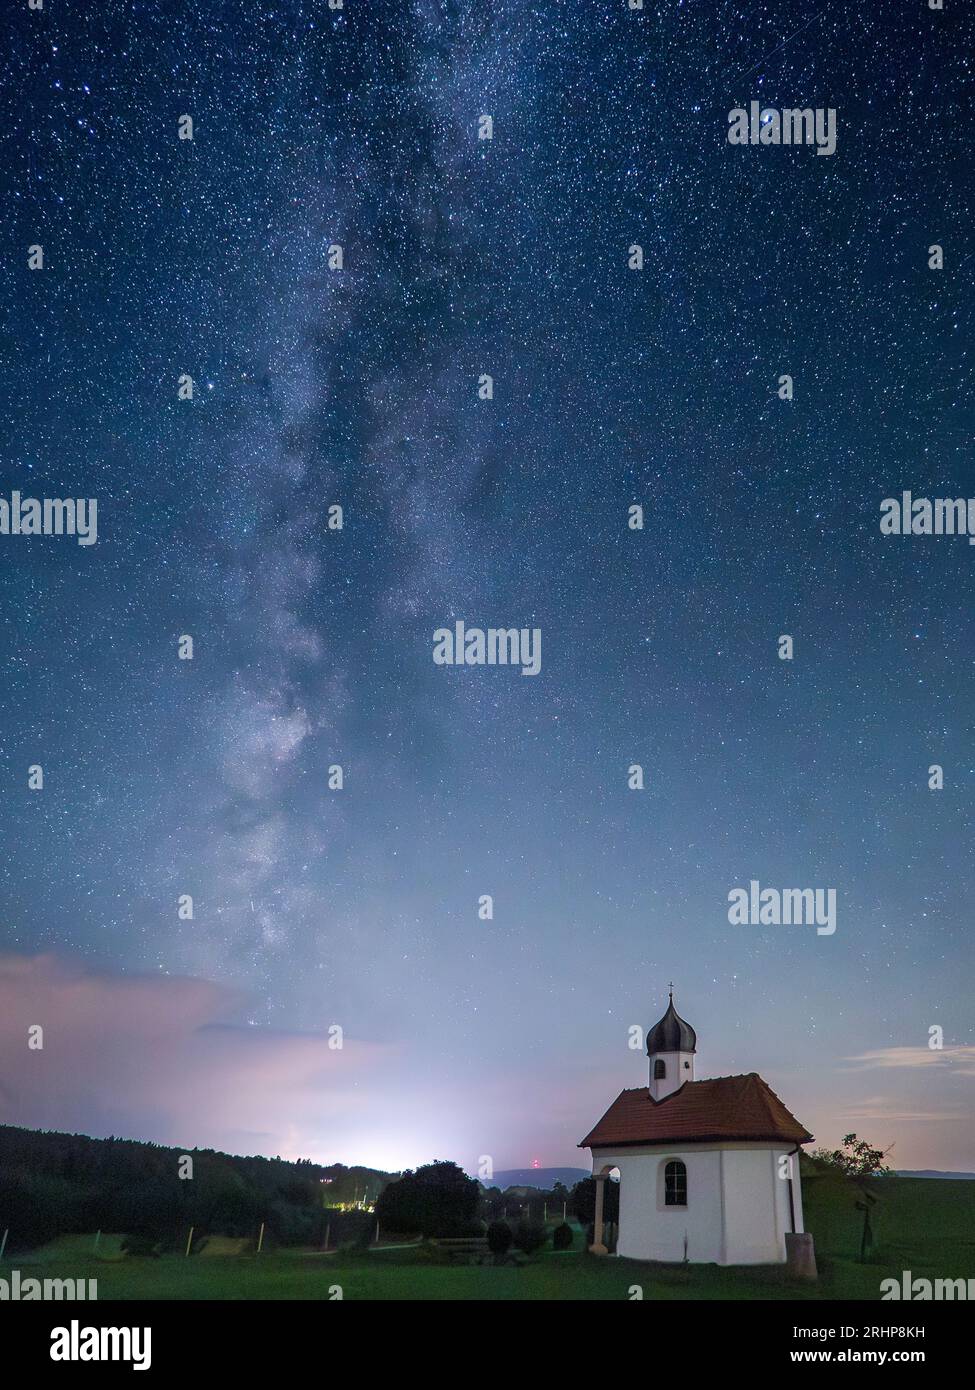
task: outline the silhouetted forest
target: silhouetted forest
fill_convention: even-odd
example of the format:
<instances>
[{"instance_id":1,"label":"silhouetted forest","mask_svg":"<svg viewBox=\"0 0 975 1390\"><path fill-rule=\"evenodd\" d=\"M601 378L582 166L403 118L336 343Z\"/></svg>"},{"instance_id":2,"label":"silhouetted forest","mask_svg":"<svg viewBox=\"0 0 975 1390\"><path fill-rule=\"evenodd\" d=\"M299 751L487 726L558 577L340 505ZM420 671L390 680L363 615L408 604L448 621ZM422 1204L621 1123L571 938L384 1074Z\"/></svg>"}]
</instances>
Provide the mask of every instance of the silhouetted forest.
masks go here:
<instances>
[{"instance_id":1,"label":"silhouetted forest","mask_svg":"<svg viewBox=\"0 0 975 1390\"><path fill-rule=\"evenodd\" d=\"M0 1236L9 1227L8 1250L31 1249L63 1234L103 1231L140 1237L164 1250L183 1243L191 1225L197 1238L210 1234L252 1238L264 1221L266 1240L286 1245L319 1244L326 1221L335 1220L324 1208L361 1200L374 1201L391 1176L365 1167L322 1166L309 1160L235 1156L211 1150L173 1148L112 1137L105 1139L0 1126ZM192 1161L192 1177L179 1177L187 1155Z\"/></svg>"}]
</instances>

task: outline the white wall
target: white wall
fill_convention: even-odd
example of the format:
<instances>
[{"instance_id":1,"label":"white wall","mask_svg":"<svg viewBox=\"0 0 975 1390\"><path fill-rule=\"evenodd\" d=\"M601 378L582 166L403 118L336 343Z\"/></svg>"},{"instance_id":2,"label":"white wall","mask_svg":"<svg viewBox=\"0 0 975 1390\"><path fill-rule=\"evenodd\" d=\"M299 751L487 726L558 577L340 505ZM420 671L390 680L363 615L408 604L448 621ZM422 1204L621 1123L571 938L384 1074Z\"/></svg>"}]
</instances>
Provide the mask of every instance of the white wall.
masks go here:
<instances>
[{"instance_id":1,"label":"white wall","mask_svg":"<svg viewBox=\"0 0 975 1390\"><path fill-rule=\"evenodd\" d=\"M725 1262L734 1264L767 1263L784 1259L784 1240L780 1240L779 1225L778 1187L786 1188L786 1183L775 1175L775 1153L771 1150L730 1150L722 1152L722 1172L725 1214Z\"/></svg>"},{"instance_id":2,"label":"white wall","mask_svg":"<svg viewBox=\"0 0 975 1390\"><path fill-rule=\"evenodd\" d=\"M687 1258L693 1262L721 1262L722 1219L721 1206L720 1157L717 1150L698 1152L677 1148L635 1152L624 1150L610 1157L601 1152L594 1156L594 1172L600 1172L606 1162L620 1169L620 1216L617 1253L623 1257L680 1262L685 1259L683 1238L687 1237ZM686 1208L664 1207L658 1190L662 1165L671 1159L680 1159L687 1167L688 1204Z\"/></svg>"},{"instance_id":3,"label":"white wall","mask_svg":"<svg viewBox=\"0 0 975 1390\"><path fill-rule=\"evenodd\" d=\"M726 1262L730 1264L768 1263L785 1262L785 1234L791 1230L789 1204L788 1166L784 1161L789 1152L788 1147L780 1145L754 1149L728 1148L723 1152ZM792 1157L791 1165L795 1230L803 1230L801 1190L797 1155Z\"/></svg>"},{"instance_id":4,"label":"white wall","mask_svg":"<svg viewBox=\"0 0 975 1390\"><path fill-rule=\"evenodd\" d=\"M779 1158L790 1151L787 1145L727 1144L678 1148L649 1147L593 1152L593 1173L615 1166L620 1172L620 1216L617 1252L622 1257L678 1262L686 1258L690 1261L726 1264L776 1263L785 1261L785 1234L790 1228L788 1182L779 1175ZM666 1207L663 1202L663 1167L671 1158L683 1161L687 1169L688 1202L686 1208ZM803 1230L798 1158L792 1160L795 1230Z\"/></svg>"}]
</instances>

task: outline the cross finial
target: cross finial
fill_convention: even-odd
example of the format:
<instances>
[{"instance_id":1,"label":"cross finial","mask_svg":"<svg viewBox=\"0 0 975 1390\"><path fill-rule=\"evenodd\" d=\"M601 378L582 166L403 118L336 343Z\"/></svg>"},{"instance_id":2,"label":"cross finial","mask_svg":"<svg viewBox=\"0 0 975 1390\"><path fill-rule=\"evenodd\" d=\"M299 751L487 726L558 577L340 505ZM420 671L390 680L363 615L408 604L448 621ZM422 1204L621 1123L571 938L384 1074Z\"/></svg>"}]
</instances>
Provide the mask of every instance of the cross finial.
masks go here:
<instances>
[{"instance_id":1,"label":"cross finial","mask_svg":"<svg viewBox=\"0 0 975 1390\"><path fill-rule=\"evenodd\" d=\"M673 995L674 983L670 981L669 986L670 995L671 1001Z\"/></svg>"}]
</instances>

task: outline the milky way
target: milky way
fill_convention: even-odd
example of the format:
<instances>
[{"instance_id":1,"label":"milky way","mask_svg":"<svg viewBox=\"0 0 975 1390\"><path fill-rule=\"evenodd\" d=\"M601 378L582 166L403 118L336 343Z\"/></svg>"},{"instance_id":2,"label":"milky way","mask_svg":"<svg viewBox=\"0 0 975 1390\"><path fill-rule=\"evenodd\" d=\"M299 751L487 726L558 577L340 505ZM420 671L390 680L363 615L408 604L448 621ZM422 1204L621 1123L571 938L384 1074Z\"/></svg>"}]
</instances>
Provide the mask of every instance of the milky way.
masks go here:
<instances>
[{"instance_id":1,"label":"milky way","mask_svg":"<svg viewBox=\"0 0 975 1390\"><path fill-rule=\"evenodd\" d=\"M0 495L98 498L98 543L3 535L0 622L0 951L61 956L103 975L193 976L237 992L239 1025L313 1036L334 1023L387 1059L367 1084L377 1114L422 1075L427 1108L407 1157L566 1162L606 1094L644 1079L626 1029L658 1018L671 978L710 1075L759 1069L825 1141L860 1126L910 1166L975 1167L972 1129L973 550L960 538L881 535L884 497L971 495L973 184L965 123L974 37L963 7L765 3L442 3L54 4L39 13L12 4L4 17ZM749 881L836 889L838 930L729 924L728 891ZM542 630L542 671L434 664L433 631L456 623ZM837 149L728 143L729 112L834 108ZM360 1159L355 1114L338 1111L321 1147ZM916 1059L936 1024L952 1050L934 1070ZM27 789L32 764L44 765L44 791Z\"/></svg>"}]
</instances>

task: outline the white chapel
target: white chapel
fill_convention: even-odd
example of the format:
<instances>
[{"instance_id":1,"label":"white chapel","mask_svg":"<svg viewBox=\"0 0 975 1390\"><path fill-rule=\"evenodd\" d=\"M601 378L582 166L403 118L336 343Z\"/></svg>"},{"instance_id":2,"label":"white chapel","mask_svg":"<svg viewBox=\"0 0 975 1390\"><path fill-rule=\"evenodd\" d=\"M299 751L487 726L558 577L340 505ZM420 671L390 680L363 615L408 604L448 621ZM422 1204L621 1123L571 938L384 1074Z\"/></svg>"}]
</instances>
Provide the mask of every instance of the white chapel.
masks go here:
<instances>
[{"instance_id":1,"label":"white chapel","mask_svg":"<svg viewBox=\"0 0 975 1390\"><path fill-rule=\"evenodd\" d=\"M590 1148L597 1190L593 1253L603 1254L603 1202L606 1180L615 1169L620 1173L618 1255L632 1259L729 1265L789 1263L807 1277L816 1277L811 1238L804 1231L798 1156L801 1146L813 1139L757 1073L701 1080L695 1080L696 1033L675 1011L672 991L666 1013L648 1033L649 1085L622 1091L579 1147Z\"/></svg>"}]
</instances>

